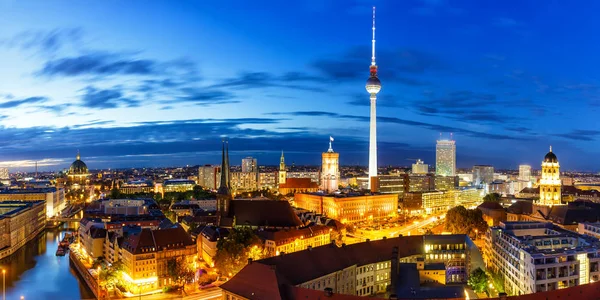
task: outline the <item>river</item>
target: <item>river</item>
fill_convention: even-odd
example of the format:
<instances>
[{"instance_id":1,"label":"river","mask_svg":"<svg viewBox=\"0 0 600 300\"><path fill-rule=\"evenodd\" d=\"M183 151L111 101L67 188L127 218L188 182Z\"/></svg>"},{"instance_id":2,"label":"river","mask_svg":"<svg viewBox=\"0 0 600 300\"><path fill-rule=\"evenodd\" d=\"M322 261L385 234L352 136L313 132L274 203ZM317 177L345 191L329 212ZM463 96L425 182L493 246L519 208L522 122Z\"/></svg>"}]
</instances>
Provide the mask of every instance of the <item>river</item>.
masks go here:
<instances>
[{"instance_id":1,"label":"river","mask_svg":"<svg viewBox=\"0 0 600 300\"><path fill-rule=\"evenodd\" d=\"M6 300L19 300L22 295L25 300L47 300L62 299L66 300L85 299L95 299L92 293L69 265L69 256L59 257L55 255L58 244L67 231L63 228L46 230L9 257L0 261L0 267L6 269Z\"/></svg>"}]
</instances>

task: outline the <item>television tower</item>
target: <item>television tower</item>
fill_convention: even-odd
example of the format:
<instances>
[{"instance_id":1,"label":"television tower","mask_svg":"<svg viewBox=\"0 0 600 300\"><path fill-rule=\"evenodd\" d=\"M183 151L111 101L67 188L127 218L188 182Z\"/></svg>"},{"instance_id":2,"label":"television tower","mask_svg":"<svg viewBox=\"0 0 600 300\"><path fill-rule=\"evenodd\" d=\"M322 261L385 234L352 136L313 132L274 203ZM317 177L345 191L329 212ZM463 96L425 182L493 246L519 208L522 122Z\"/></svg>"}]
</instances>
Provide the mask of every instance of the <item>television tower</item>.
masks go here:
<instances>
[{"instance_id":1,"label":"television tower","mask_svg":"<svg viewBox=\"0 0 600 300\"><path fill-rule=\"evenodd\" d=\"M371 189L371 181L373 177L377 177L377 142L376 113L376 95L381 89L381 83L377 75L377 67L375 59L375 7L373 7L372 39L372 59L370 67L370 76L366 83L366 89L370 96L370 130L369 153L368 187Z\"/></svg>"}]
</instances>

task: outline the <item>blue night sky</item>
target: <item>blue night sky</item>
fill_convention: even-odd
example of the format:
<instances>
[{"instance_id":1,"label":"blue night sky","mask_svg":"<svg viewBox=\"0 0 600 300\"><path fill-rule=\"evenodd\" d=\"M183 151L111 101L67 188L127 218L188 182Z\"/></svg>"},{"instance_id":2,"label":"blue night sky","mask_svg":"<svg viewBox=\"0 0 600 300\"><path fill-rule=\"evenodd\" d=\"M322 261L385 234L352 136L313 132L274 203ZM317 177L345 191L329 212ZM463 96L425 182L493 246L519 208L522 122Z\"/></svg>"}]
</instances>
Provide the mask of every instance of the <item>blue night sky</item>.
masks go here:
<instances>
[{"instance_id":1,"label":"blue night sky","mask_svg":"<svg viewBox=\"0 0 600 300\"><path fill-rule=\"evenodd\" d=\"M0 164L19 169L38 161L47 170L64 168L72 161L78 148L90 168L141 166L168 166L219 163L220 137L229 136L233 164L246 155L256 156L261 164L276 164L283 148L288 164L318 164L331 134L335 138L334 149L341 154L341 165L366 165L368 161L368 135L369 97L364 88L370 61L371 27L371 6L377 6L377 61L382 88L378 96L379 165L410 165L409 159L420 158L434 165L435 139L452 132L457 143L457 166L470 167L474 164L491 164L498 168L514 168L525 162L537 168L551 144L564 169L600 170L598 158L600 131L596 125L600 101L598 72L600 45L596 37L600 29L599 1L452 1L448 0L380 1L319 0L305 1L30 1L0 0Z\"/></svg>"}]
</instances>

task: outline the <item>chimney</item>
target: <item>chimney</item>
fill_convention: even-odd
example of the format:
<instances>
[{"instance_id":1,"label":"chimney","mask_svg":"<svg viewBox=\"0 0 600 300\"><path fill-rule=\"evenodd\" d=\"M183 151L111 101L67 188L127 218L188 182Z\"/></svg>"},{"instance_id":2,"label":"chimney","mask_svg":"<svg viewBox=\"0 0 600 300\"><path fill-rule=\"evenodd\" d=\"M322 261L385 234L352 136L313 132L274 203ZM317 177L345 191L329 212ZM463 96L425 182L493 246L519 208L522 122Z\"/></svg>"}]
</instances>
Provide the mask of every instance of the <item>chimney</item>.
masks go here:
<instances>
[{"instance_id":1,"label":"chimney","mask_svg":"<svg viewBox=\"0 0 600 300\"><path fill-rule=\"evenodd\" d=\"M345 243L342 243L342 248L343 248L347 245Z\"/></svg>"},{"instance_id":2,"label":"chimney","mask_svg":"<svg viewBox=\"0 0 600 300\"><path fill-rule=\"evenodd\" d=\"M393 290L397 286L399 274L399 270L398 253L399 249L396 245L392 250L391 261L391 273L390 277L391 281L391 286Z\"/></svg>"},{"instance_id":3,"label":"chimney","mask_svg":"<svg viewBox=\"0 0 600 300\"><path fill-rule=\"evenodd\" d=\"M312 246L308 246L307 249L310 251L312 251Z\"/></svg>"},{"instance_id":4,"label":"chimney","mask_svg":"<svg viewBox=\"0 0 600 300\"><path fill-rule=\"evenodd\" d=\"M252 260L253 262L252 258L248 258L247 262L248 260L248 265L252 264Z\"/></svg>"},{"instance_id":5,"label":"chimney","mask_svg":"<svg viewBox=\"0 0 600 300\"><path fill-rule=\"evenodd\" d=\"M387 236L383 236L383 238L381 239L386 240L387 238Z\"/></svg>"},{"instance_id":6,"label":"chimney","mask_svg":"<svg viewBox=\"0 0 600 300\"><path fill-rule=\"evenodd\" d=\"M499 299L502 300L506 300L507 298L507 294L503 292L501 293L499 293Z\"/></svg>"},{"instance_id":7,"label":"chimney","mask_svg":"<svg viewBox=\"0 0 600 300\"><path fill-rule=\"evenodd\" d=\"M333 289L328 287L324 289L324 293L325 297L332 297L333 295Z\"/></svg>"},{"instance_id":8,"label":"chimney","mask_svg":"<svg viewBox=\"0 0 600 300\"><path fill-rule=\"evenodd\" d=\"M370 242L370 239L368 238L367 237L366 242Z\"/></svg>"}]
</instances>

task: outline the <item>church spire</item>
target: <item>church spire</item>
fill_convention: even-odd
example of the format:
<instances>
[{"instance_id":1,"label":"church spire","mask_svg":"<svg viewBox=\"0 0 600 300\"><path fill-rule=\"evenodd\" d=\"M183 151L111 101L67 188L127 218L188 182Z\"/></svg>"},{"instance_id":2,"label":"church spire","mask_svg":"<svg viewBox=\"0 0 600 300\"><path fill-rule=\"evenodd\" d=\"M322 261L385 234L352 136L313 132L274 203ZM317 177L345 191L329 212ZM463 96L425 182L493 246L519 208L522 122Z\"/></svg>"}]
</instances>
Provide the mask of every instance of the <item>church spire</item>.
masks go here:
<instances>
[{"instance_id":1,"label":"church spire","mask_svg":"<svg viewBox=\"0 0 600 300\"><path fill-rule=\"evenodd\" d=\"M222 157L221 168L220 185L218 191L219 194L223 194L225 195L229 194L229 162L228 153L227 140L223 138L222 145Z\"/></svg>"}]
</instances>

